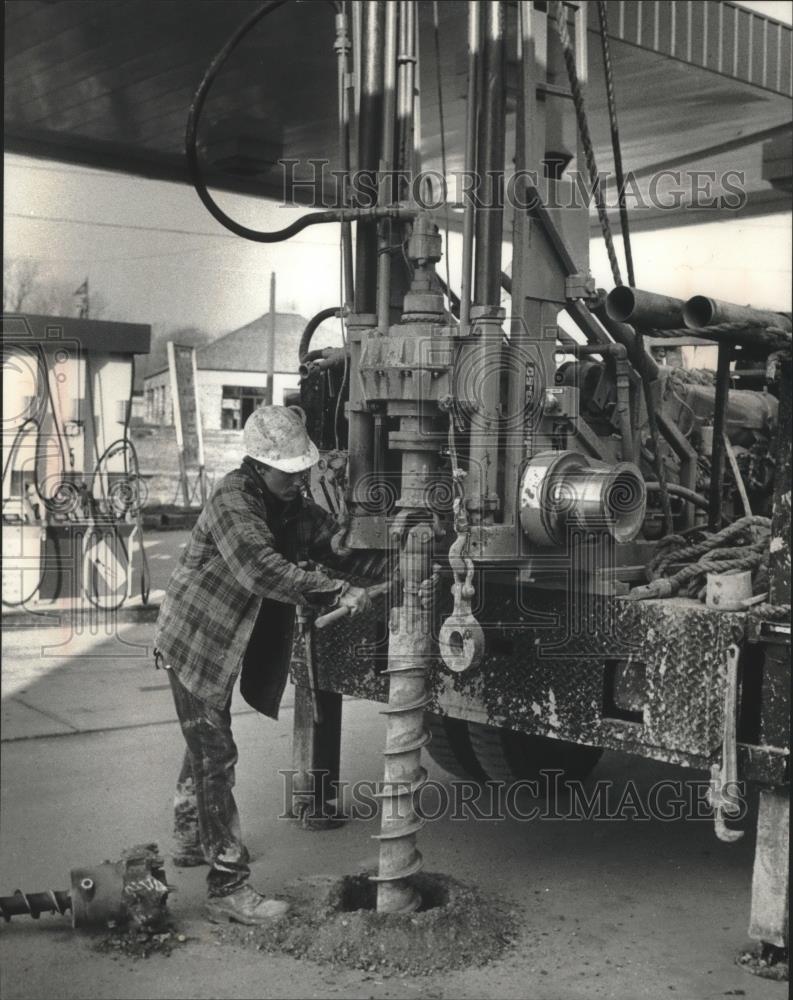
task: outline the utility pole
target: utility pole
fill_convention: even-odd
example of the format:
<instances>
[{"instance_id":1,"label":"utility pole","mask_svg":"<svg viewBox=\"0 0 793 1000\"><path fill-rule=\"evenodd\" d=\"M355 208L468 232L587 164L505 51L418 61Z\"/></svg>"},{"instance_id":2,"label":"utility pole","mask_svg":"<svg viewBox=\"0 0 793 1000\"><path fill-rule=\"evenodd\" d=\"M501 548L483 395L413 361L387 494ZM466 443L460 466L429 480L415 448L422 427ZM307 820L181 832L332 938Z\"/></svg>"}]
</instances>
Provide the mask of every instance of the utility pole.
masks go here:
<instances>
[{"instance_id":1,"label":"utility pole","mask_svg":"<svg viewBox=\"0 0 793 1000\"><path fill-rule=\"evenodd\" d=\"M268 346L267 379L268 377L266 398L269 405L274 405L275 355L276 333L276 277L275 272L271 272L270 287L270 334Z\"/></svg>"}]
</instances>

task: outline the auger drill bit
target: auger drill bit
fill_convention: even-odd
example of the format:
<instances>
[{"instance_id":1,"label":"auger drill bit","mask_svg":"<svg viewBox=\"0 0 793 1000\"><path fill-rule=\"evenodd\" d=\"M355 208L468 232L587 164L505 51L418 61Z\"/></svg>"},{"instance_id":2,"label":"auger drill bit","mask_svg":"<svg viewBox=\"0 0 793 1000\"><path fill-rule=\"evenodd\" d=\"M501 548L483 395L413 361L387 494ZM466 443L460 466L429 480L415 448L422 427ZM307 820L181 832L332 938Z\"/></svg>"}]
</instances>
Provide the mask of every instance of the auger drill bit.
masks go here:
<instances>
[{"instance_id":1,"label":"auger drill bit","mask_svg":"<svg viewBox=\"0 0 793 1000\"><path fill-rule=\"evenodd\" d=\"M0 912L7 923L14 916L27 915L37 920L42 913L63 915L71 909L73 928L113 927L131 924L147 930L154 930L163 925L167 915L166 904L169 888L165 881L165 875L156 844L143 844L124 851L119 862L106 862L90 868L73 869L70 874L71 891L49 890L27 894L18 889L12 896L0 897Z\"/></svg>"},{"instance_id":2,"label":"auger drill bit","mask_svg":"<svg viewBox=\"0 0 793 1000\"><path fill-rule=\"evenodd\" d=\"M13 916L27 915L37 920L42 913L58 914L62 915L71 909L71 895L68 891L56 890L48 890L27 894L18 888L12 896L0 897L0 913L6 922L10 921Z\"/></svg>"},{"instance_id":3,"label":"auger drill bit","mask_svg":"<svg viewBox=\"0 0 793 1000\"><path fill-rule=\"evenodd\" d=\"M423 867L422 856L416 846L416 836L424 823L415 810L415 795L427 779L427 772L421 765L421 751L431 738L424 726L424 710L431 700L427 692L426 675L432 650L431 611L423 607L419 591L420 583L430 575L432 526L425 521L409 529L400 553L400 571L404 586L403 603L393 609L390 630L388 667L389 681L389 702L383 713L387 718L384 778L378 797L382 800L380 843L379 870L372 880L378 882L377 911L383 913L412 912L420 906L421 898L409 878Z\"/></svg>"}]
</instances>

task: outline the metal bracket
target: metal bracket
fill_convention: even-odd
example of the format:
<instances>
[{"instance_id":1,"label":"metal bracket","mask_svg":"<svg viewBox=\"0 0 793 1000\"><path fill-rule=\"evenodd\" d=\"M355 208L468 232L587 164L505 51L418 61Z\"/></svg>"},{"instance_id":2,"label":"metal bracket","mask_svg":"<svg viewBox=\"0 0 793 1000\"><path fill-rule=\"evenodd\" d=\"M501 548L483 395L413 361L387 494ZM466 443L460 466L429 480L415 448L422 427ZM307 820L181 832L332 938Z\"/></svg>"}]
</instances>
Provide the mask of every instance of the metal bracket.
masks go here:
<instances>
[{"instance_id":1,"label":"metal bracket","mask_svg":"<svg viewBox=\"0 0 793 1000\"><path fill-rule=\"evenodd\" d=\"M462 672L480 665L484 653L485 639L483 629L471 611L471 601L475 594L473 583L474 563L468 554L469 536L469 527L462 500L459 496L454 502L457 537L449 550L449 563L455 578L452 593L454 602L452 612L442 624L438 640L441 657L445 665L454 672Z\"/></svg>"},{"instance_id":2,"label":"metal bracket","mask_svg":"<svg viewBox=\"0 0 793 1000\"><path fill-rule=\"evenodd\" d=\"M744 831L727 829L724 817L736 817L740 812L740 806L729 793L737 787L738 778L737 761L737 740L736 727L739 647L735 644L728 646L725 676L724 722L721 766L715 763L711 769L711 781L707 799L714 810L715 831L718 838L725 842L735 842L744 837Z\"/></svg>"},{"instance_id":3,"label":"metal bracket","mask_svg":"<svg viewBox=\"0 0 793 1000\"><path fill-rule=\"evenodd\" d=\"M589 299L595 292L595 279L590 273L576 273L565 277L565 293L566 299Z\"/></svg>"}]
</instances>

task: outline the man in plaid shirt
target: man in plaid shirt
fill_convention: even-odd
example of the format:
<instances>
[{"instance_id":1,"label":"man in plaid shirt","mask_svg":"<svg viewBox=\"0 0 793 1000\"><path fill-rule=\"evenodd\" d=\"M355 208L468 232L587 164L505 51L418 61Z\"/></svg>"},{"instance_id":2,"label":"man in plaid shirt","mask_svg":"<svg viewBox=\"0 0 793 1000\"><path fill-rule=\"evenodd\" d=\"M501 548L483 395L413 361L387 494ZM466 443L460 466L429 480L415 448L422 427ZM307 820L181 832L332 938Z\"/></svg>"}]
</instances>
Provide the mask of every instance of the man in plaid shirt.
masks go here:
<instances>
[{"instance_id":1,"label":"man in plaid shirt","mask_svg":"<svg viewBox=\"0 0 793 1000\"><path fill-rule=\"evenodd\" d=\"M265 405L255 410L243 430L246 455L240 468L225 476L205 505L170 580L155 629L155 658L167 669L176 708L187 746L175 798L176 864L187 865L209 863L207 912L210 919L258 923L284 915L287 904L265 898L248 886L248 855L241 839L239 818L232 792L237 752L231 730L230 701L235 680L241 673L241 693L248 703L264 714L276 719L288 672L296 604L341 604L355 615L369 606L366 592L318 570L303 569L296 563L307 558L320 560L331 555L330 540L337 527L334 517L300 494L301 479L320 456L308 436L299 410Z\"/></svg>"}]
</instances>

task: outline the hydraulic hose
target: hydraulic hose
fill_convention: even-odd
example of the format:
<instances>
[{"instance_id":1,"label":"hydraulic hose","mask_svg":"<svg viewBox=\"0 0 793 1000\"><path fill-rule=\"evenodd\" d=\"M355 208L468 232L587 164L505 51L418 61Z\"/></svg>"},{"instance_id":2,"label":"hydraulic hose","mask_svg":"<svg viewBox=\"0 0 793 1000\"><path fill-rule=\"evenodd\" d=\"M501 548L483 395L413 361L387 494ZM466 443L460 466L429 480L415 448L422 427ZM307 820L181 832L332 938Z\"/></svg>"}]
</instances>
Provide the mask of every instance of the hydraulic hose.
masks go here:
<instances>
[{"instance_id":1,"label":"hydraulic hose","mask_svg":"<svg viewBox=\"0 0 793 1000\"><path fill-rule=\"evenodd\" d=\"M111 443L99 457L92 473L88 488L89 495L93 496L93 488L96 476L101 473L101 465L120 451L124 451L125 461L125 467L128 467L127 455L128 451L132 461L132 476L136 479L140 479L139 461L134 443L126 436ZM147 604L150 591L150 583L151 577L148 559L143 539L143 530L141 506L138 502L133 509L137 528L140 534L141 572L140 579L142 604ZM98 607L91 594L85 593L90 602ZM129 483L130 477L127 473L126 478ZM126 554L126 550L122 542L122 548Z\"/></svg>"},{"instance_id":2,"label":"hydraulic hose","mask_svg":"<svg viewBox=\"0 0 793 1000\"><path fill-rule=\"evenodd\" d=\"M673 496L677 496L702 510L708 511L709 501L702 495L679 484L667 482L665 487L668 493ZM660 483L652 481L646 481L645 485L648 492L661 492L661 487Z\"/></svg>"},{"instance_id":3,"label":"hydraulic hose","mask_svg":"<svg viewBox=\"0 0 793 1000\"><path fill-rule=\"evenodd\" d=\"M314 333L321 324L328 319L333 318L340 318L341 312L339 307L333 306L322 310L310 319L302 333L298 348L298 359L300 364L304 364L311 359L311 355L320 356L322 352L309 352L310 344Z\"/></svg>"},{"instance_id":4,"label":"hydraulic hose","mask_svg":"<svg viewBox=\"0 0 793 1000\"><path fill-rule=\"evenodd\" d=\"M280 230L272 231L255 230L237 222L225 213L213 199L202 177L199 159L197 137L200 117L211 86L230 54L257 23L285 4L288 0L269 0L242 23L214 58L205 72L193 98L187 120L185 136L185 153L191 181L199 197L212 216L227 229L241 238L260 243L273 243L285 241L310 226L320 224L353 221L357 219L402 218L413 218L416 213L410 209L384 209L378 208L325 210L307 214ZM332 7L337 10L338 5L333 2Z\"/></svg>"},{"instance_id":5,"label":"hydraulic hose","mask_svg":"<svg viewBox=\"0 0 793 1000\"><path fill-rule=\"evenodd\" d=\"M52 414L53 422L61 458L61 475L65 477L67 469L66 446L64 442L65 436L60 426L58 414L50 382L49 372L43 347L40 356L41 373L45 384L47 396ZM40 446L42 435L38 434L34 466L36 490L45 506L49 510L58 502L55 498L57 492L51 497L46 497L40 488L38 476L40 451Z\"/></svg>"}]
</instances>

